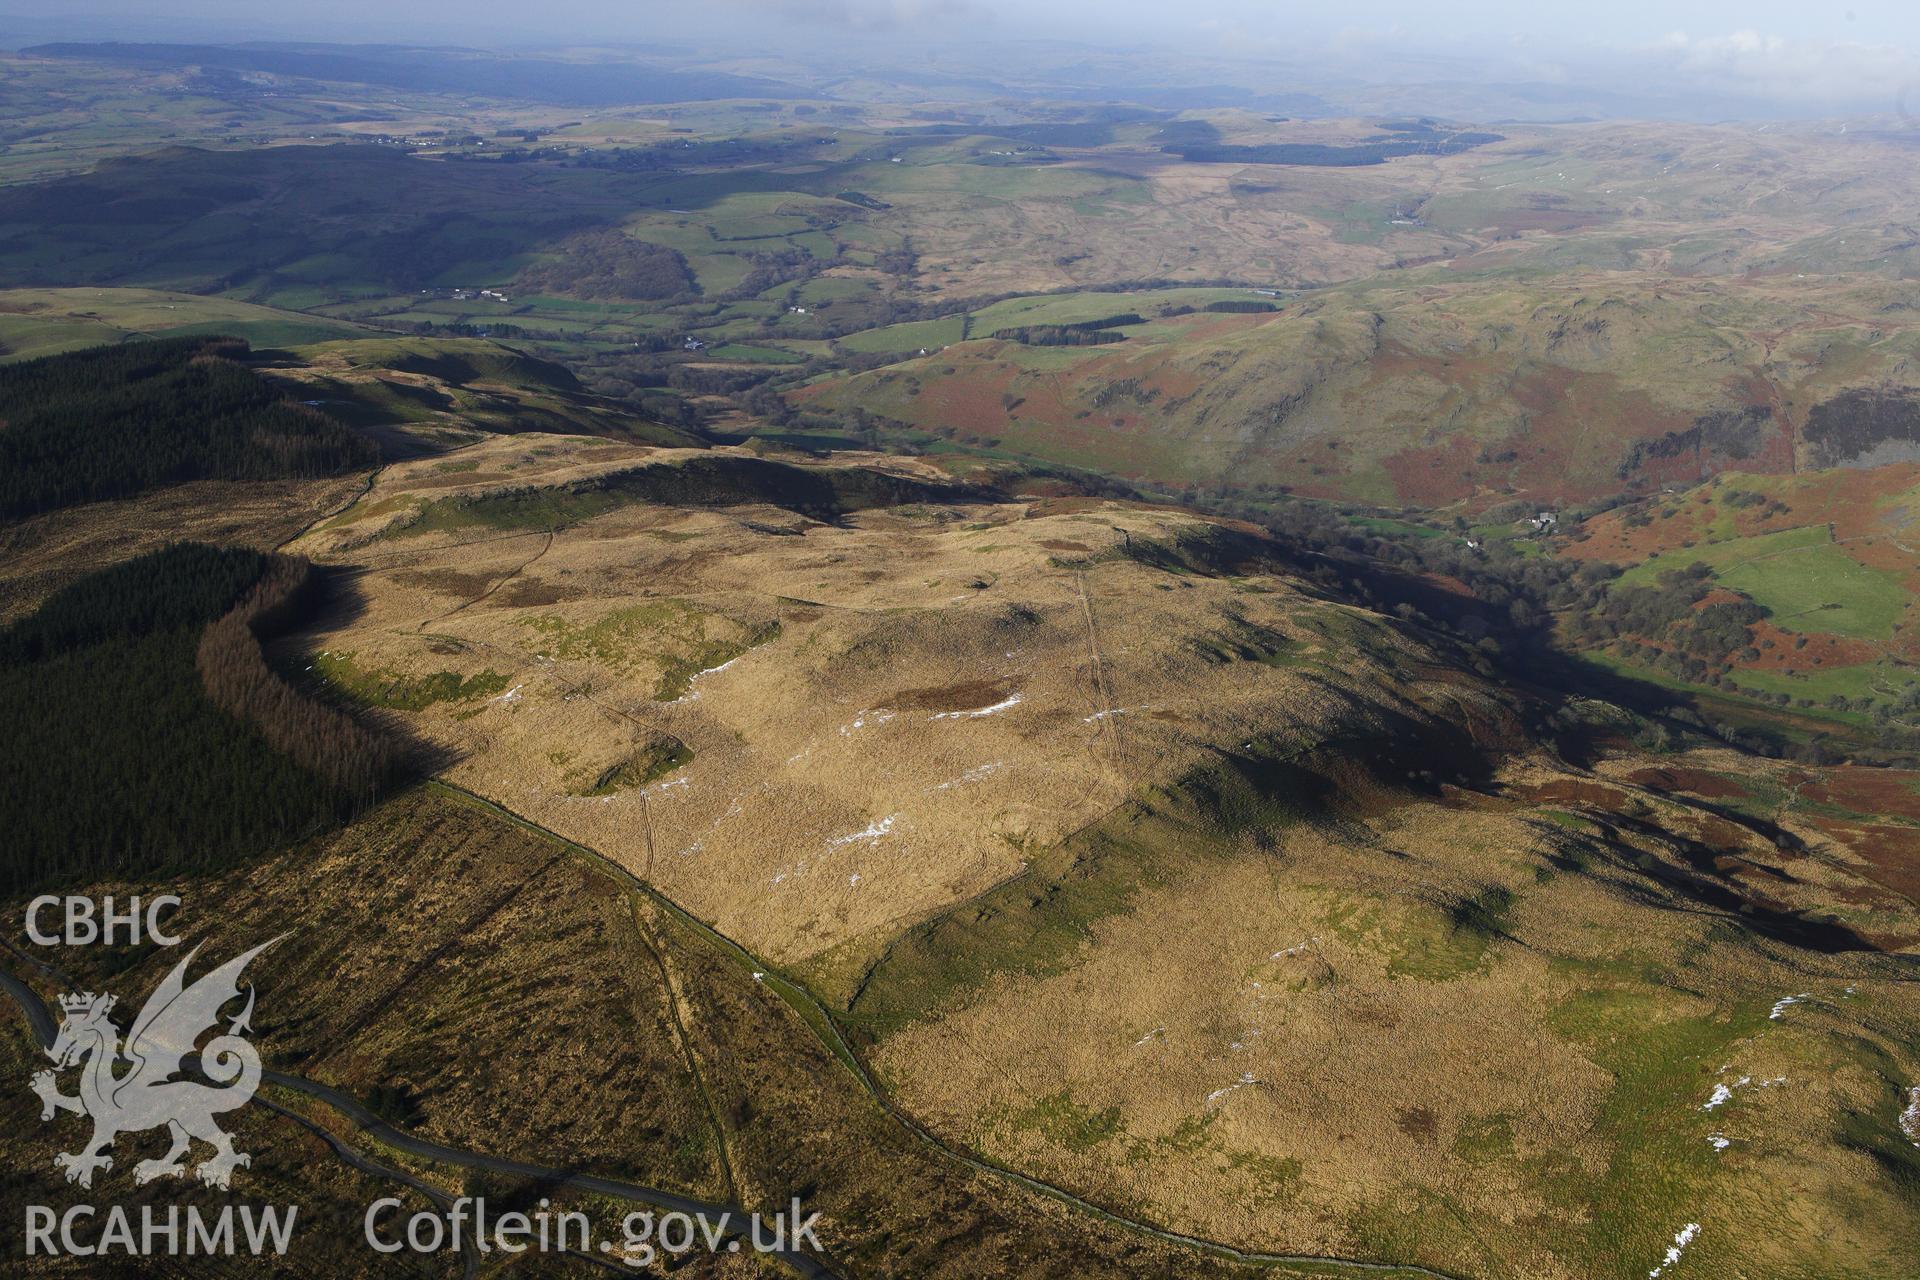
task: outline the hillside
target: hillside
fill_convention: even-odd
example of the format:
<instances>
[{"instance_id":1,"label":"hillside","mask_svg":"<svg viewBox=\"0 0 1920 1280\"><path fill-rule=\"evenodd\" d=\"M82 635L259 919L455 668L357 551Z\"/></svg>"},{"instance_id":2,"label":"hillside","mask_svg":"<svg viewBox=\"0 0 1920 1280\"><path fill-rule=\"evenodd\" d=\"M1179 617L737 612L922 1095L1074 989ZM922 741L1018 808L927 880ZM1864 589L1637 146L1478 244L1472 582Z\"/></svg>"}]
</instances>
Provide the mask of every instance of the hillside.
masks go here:
<instances>
[{"instance_id":1,"label":"hillside","mask_svg":"<svg viewBox=\"0 0 1920 1280\"><path fill-rule=\"evenodd\" d=\"M429 1022L391 1021L394 996L355 995L270 1032L286 1065L371 1098L400 1125L470 1149L503 1141L544 1163L764 1200L795 1187L832 1209L830 1249L857 1274L990 1274L1027 1248L954 1253L901 1229L913 1189L1004 1242L1045 1216L1088 1273L1129 1274L1142 1247L1174 1275L1232 1275L1229 1263L1142 1232L1161 1227L1256 1253L1424 1266L1448 1275L1637 1276L1686 1222L1702 1223L1702 1256L1757 1275L1816 1250L1839 1272L1885 1270L1912 1249L1909 1144L1899 1128L1920 1020L1899 957L1920 942L1913 774L1740 756L1684 719L1659 719L1529 683L1414 612L1385 613L1322 554L1237 521L1076 491L1062 478L936 458L634 443L614 433L497 432L448 408L431 451L391 461L289 543L348 587L273 650L304 696L413 736L439 778L517 814L474 822L413 791L312 845L284 830L190 874L268 930L323 901L346 937L303 943L335 973L410 969ZM609 1147L580 1125L510 1131L451 1044L475 1006L528 1028L560 1016L559 974L665 964L675 998L710 1012L677 1025L712 1103L663 1082L658 1123ZM575 398L567 378L489 345L318 349L271 376L390 379ZM477 947L538 947L540 982L429 930L354 926L381 887L443 895ZM1626 538L1760 536L1768 507L1740 499L1642 524L1627 510L1590 523L1596 557ZM576 1043L673 1080L610 1017L570 1022ZM520 842L528 829L577 842L657 893L576 877L569 846ZM231 822L245 793L210 790L195 821ZM509 877L500 887L429 872L436 859ZM693 1139L709 1125L723 1137L733 1186ZM1040 1179L1079 1201L1044 1200L994 1167ZM1862 497L1780 489L1783 508ZM1269 315L1205 313L1205 323L1271 324ZM1904 489L1880 503L1896 541ZM124 767L114 795L150 784Z\"/></svg>"},{"instance_id":2,"label":"hillside","mask_svg":"<svg viewBox=\"0 0 1920 1280\"><path fill-rule=\"evenodd\" d=\"M1839 1266L1879 1266L1908 1248L1894 1120L1900 1076L1885 1067L1917 1013L1881 952L1920 940L1904 820L1870 818L1843 799L1839 777L1760 766L1690 738L1685 755L1650 758L1626 741L1641 721L1591 702L1553 705L1478 673L1473 657L1434 634L1332 598L1289 568L1288 552L1247 529L1139 504L943 492L937 470L907 461L770 459L807 470L880 467L919 478L918 500L819 520L784 506L780 492L742 494L745 505L664 505L629 487L612 502L570 506L566 494L609 493L596 478L686 465L685 456L578 440L533 453L513 439L469 447L457 472L445 460L391 466L357 506L295 544L318 560L357 565L365 606L306 639L319 676L356 699L390 710L457 759L446 776L610 857L819 995L855 1040L883 1087L944 1140L1069 1187L1103 1206L1245 1248L1419 1261L1450 1273L1633 1274L1685 1221L1707 1220L1725 1265L1763 1272L1807 1249L1825 1249ZM1840 1221L1802 1201L1786 1228L1783 1197L1797 1177L1849 1186L1874 1207ZM1589 767L1569 763L1550 744L1578 724L1610 745ZM1408 1214L1444 1198L1457 1226ZM1788 800L1818 784L1837 798L1819 806ZM1519 1239L1501 1229L1516 1217L1548 1227ZM1816 988L1782 1018L1768 1016L1781 997ZM1739 1099L1703 1110L1718 1083Z\"/></svg>"},{"instance_id":3,"label":"hillside","mask_svg":"<svg viewBox=\"0 0 1920 1280\"><path fill-rule=\"evenodd\" d=\"M406 457L471 442L483 434L586 433L636 443L689 447L700 440L696 431L642 418L629 406L590 393L569 369L511 347L484 339L384 337L325 342L292 348L274 374L294 392L377 440L386 457Z\"/></svg>"},{"instance_id":4,"label":"hillside","mask_svg":"<svg viewBox=\"0 0 1920 1280\"><path fill-rule=\"evenodd\" d=\"M926 435L1074 465L1170 487L1197 486L1245 498L1268 490L1402 507L1484 506L1516 496L1550 506L1702 480L1721 470L1777 471L1897 461L1920 449L1920 408L1901 388L1920 336L1905 288L1861 280L1828 288L1815 309L1788 283L1683 281L1630 274L1461 282L1431 272L1417 284L1377 283L1288 297L1275 314L1167 314L1204 299L1145 306L1145 322L1113 327L1125 341L1091 348L1030 347L1003 340L957 341L931 354L845 379L814 382L791 394L796 408L844 413L855 407ZM995 332L992 319L975 319L975 335Z\"/></svg>"},{"instance_id":5,"label":"hillside","mask_svg":"<svg viewBox=\"0 0 1920 1280\"><path fill-rule=\"evenodd\" d=\"M8 1254L8 1274L511 1280L614 1271L724 1280L1913 1280L1920 1247L1920 194L1914 132L1895 120L1539 120L1625 89L1412 80L1468 62L1355 42L1374 84L1338 89L1293 32L1234 56L1035 42L988 66L994 7L795 5L816 41L680 40L712 14L663 15L647 46L513 54L419 46L67 44L0 56L0 852L0 1072L0 1221L46 1206L301 1207L297 1247L275 1260ZM66 1155L123 1090L49 1101L48 1080L146 1053L136 1010L183 956L161 941L50 946L28 934L40 895L169 896L195 971L265 943L217 1021L258 1047L261 1087L223 1114L252 1163L172 1179L160 1132L121 1129L110 1158ZM389 1194L408 1211L585 1214L593 1245L373 1253L366 1209ZM821 1214L805 1251L758 1257L739 1214ZM1673 36L1658 56L1705 82L1720 46ZM685 1256L646 1259L670 1211L700 1213ZM1834 78L1768 38L1731 51ZM1241 30L1169 13L1189 36L1236 46ZM200 1073L237 1060L199 1035ZM1473 14L1434 14L1464 49Z\"/></svg>"},{"instance_id":6,"label":"hillside","mask_svg":"<svg viewBox=\"0 0 1920 1280\"><path fill-rule=\"evenodd\" d=\"M325 477L372 465L378 453L368 440L308 405L298 404L244 363L250 355L246 343L231 339L174 338L49 356L0 368L0 521L204 479L254 480Z\"/></svg>"},{"instance_id":7,"label":"hillside","mask_svg":"<svg viewBox=\"0 0 1920 1280\"><path fill-rule=\"evenodd\" d=\"M498 433L582 433L682 447L699 442L691 432L635 416L628 407L587 392L567 369L499 344L477 339L365 337L251 352L227 339L194 336L145 341L129 333L127 342L91 346L0 368L0 403L10 407L16 431L0 435L0 452L14 461L5 483L13 518L0 523L0 619L20 613L74 577L183 538L270 550L348 500L378 459L437 453ZM134 291L84 291L94 306L83 313L130 325L153 312L184 311L194 332L231 318L246 326L248 308L183 298L177 305ZM83 315L72 300L21 300L16 331L28 347L59 346L77 334L69 324ZM206 350L222 353L212 364L198 357ZM280 337L328 334L322 327Z\"/></svg>"},{"instance_id":8,"label":"hillside","mask_svg":"<svg viewBox=\"0 0 1920 1280\"><path fill-rule=\"evenodd\" d=\"M1719 671L1679 671L1640 634L1582 634L1570 638L1606 659L1749 698L1859 723L1912 727L1920 706L1920 560L1911 531L1920 510L1920 468L1912 463L1771 477L1729 472L1702 486L1595 516L1559 549L1566 558L1622 566L1618 587L1632 591L1699 564L1717 599L1750 601L1761 615Z\"/></svg>"},{"instance_id":9,"label":"hillside","mask_svg":"<svg viewBox=\"0 0 1920 1280\"><path fill-rule=\"evenodd\" d=\"M291 935L259 960L259 1039L270 1067L300 1085L273 1084L233 1119L239 1146L253 1153L247 1194L301 1205L296 1245L275 1272L318 1280L392 1278L394 1261L365 1247L365 1207L381 1196L399 1197L408 1213L443 1205L456 1193L589 1214L598 1238L620 1241L628 1214L662 1211L662 1194L770 1214L797 1197L819 1213L831 1274L1006 1280L1042 1271L1123 1280L1144 1268L1174 1280L1308 1279L1311 1266L1245 1264L1099 1218L933 1145L875 1102L782 987L767 983L761 965L602 861L462 793L431 786L396 798L340 832L192 885L226 908L218 925L182 923L186 944L217 950L237 937ZM25 977L43 998L73 987L148 988L164 973L168 952L23 947ZM45 1157L36 1099L24 1088L5 1092L0 1154L16 1172L8 1193L40 1202L72 1193ZM0 1037L0 1062L23 1075L45 1059L20 1036ZM695 1254L674 1268L677 1275L733 1280L740 1268ZM182 1185L171 1198L216 1213L228 1193ZM540 1172L510 1177L481 1166L504 1150ZM462 1275L463 1258L422 1258L414 1275ZM400 1134L439 1144L436 1159L398 1148ZM923 1229L931 1213L959 1230L934 1239ZM22 1274L86 1274L57 1260ZM294 1012L275 993L310 992ZM761 1275L794 1272L758 1263Z\"/></svg>"},{"instance_id":10,"label":"hillside","mask_svg":"<svg viewBox=\"0 0 1920 1280\"><path fill-rule=\"evenodd\" d=\"M141 289L54 289L0 290L0 360L11 362L94 346L139 339L195 336L239 338L260 349L363 335L368 332L355 324L219 298Z\"/></svg>"},{"instance_id":11,"label":"hillside","mask_svg":"<svg viewBox=\"0 0 1920 1280\"><path fill-rule=\"evenodd\" d=\"M508 104L408 100L388 105L390 123L331 121L294 135L280 119L261 128L293 144L237 149L179 145L176 132L116 141L93 169L0 188L0 284L177 288L341 320L519 329L558 349L605 355L665 331L695 328L722 343L773 341L784 354L817 355L819 342L979 300L1139 283L1315 288L1440 265L1462 277L1629 270L1680 279L1912 277L1914 180L1899 140L1880 131L1613 123L1501 126L1500 141L1356 166L1264 162L1300 150L1366 148L1384 121L1275 120L1241 110L1117 113L1042 105L997 121L953 104L925 104L911 127L889 106L836 104L822 120L814 103L684 104L669 122L646 109L585 119ZM103 95L130 71L72 62L69 72ZM1227 158L1183 159L1195 144ZM49 79L44 62L21 73Z\"/></svg>"}]
</instances>

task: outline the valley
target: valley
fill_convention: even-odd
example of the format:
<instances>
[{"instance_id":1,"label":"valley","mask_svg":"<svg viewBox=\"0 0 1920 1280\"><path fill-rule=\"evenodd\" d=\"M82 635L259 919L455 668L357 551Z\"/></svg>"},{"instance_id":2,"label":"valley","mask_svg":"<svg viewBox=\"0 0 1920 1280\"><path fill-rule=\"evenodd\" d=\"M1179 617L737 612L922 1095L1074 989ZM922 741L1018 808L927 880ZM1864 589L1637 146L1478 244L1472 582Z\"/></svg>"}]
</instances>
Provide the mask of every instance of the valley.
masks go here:
<instances>
[{"instance_id":1,"label":"valley","mask_svg":"<svg viewBox=\"0 0 1920 1280\"><path fill-rule=\"evenodd\" d=\"M0 410L0 778L20 845L0 863L15 924L37 895L181 895L185 945L225 957L275 937L255 965L261 1103L234 1114L246 1196L303 1205L299 1249L190 1274L476 1277L644 1272L628 1254L372 1253L358 1217L376 1196L444 1215L460 1196L581 1211L610 1240L637 1207L821 1214L818 1249L689 1251L664 1269L712 1277L1394 1276L1467 1280L1905 1276L1920 1253L1920 998L1920 409L1911 140L1887 121L1527 119L1340 114L1147 86L1114 101L1002 96L1007 84L679 53L56 43L0 54ZM121 992L128 1015L183 956L157 944L55 948L7 931L4 1061L25 1081L80 990ZM86 1195L213 1208L225 1190L135 1180L131 1132L93 1190L47 1158L81 1130L18 1087L3 1093L5 1216ZM118 1275L80 1257L18 1257L22 1275Z\"/></svg>"}]
</instances>

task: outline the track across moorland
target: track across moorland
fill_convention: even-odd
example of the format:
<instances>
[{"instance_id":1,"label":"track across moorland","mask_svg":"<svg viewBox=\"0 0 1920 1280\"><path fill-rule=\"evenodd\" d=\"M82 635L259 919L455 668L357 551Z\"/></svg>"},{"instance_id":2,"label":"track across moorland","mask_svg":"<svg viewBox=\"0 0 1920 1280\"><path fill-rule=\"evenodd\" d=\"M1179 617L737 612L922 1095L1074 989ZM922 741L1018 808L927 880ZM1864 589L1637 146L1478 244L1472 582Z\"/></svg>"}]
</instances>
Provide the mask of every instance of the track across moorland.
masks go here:
<instances>
[{"instance_id":1,"label":"track across moorland","mask_svg":"<svg viewBox=\"0 0 1920 1280\"><path fill-rule=\"evenodd\" d=\"M1106 1209L1067 1189L947 1144L881 1089L828 1010L812 992L672 900L612 858L523 817L495 801L444 780L434 779L425 784L471 802L531 833L556 842L617 877L632 892L642 895L721 951L739 969L747 972L784 1002L889 1118L941 1157L1044 1196L1077 1211L1130 1232L1250 1266L1295 1268L1332 1274L1417 1277L1421 1280L1465 1280L1461 1276L1418 1265L1308 1254L1282 1254L1247 1249L1155 1225Z\"/></svg>"},{"instance_id":2,"label":"track across moorland","mask_svg":"<svg viewBox=\"0 0 1920 1280\"><path fill-rule=\"evenodd\" d=\"M1416 1277L1420 1280L1465 1280L1457 1275L1418 1265L1308 1254L1286 1254L1252 1250L1155 1225L1111 1211L1064 1188L945 1143L881 1089L830 1013L812 992L658 891L614 859L540 825L486 797L438 778L421 784L485 810L613 874L629 892L641 896L683 924L783 1001L888 1118L940 1157L1046 1197L1097 1220L1146 1237L1253 1267L1287 1267L1332 1274ZM656 1188L460 1149L418 1137L377 1118L350 1094L297 1075L267 1069L262 1082L309 1097L332 1109L381 1146L432 1162L533 1180L715 1220L740 1221L748 1215L733 1206L698 1200ZM0 967L0 985L21 1009L40 1045L52 1043L55 1021L37 994L14 974ZM788 1251L773 1255L807 1280L837 1280L835 1273L809 1255ZM8 945L8 952L56 981L65 981L64 974ZM366 1157L341 1155L356 1167L371 1172Z\"/></svg>"}]
</instances>

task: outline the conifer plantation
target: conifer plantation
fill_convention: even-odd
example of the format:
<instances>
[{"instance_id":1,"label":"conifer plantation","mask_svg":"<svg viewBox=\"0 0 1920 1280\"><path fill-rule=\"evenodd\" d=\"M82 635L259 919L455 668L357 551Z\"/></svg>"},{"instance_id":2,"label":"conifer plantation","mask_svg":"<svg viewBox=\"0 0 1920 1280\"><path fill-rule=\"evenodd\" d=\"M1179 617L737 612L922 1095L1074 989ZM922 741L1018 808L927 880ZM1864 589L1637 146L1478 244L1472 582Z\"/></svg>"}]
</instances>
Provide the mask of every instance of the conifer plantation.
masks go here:
<instances>
[{"instance_id":1,"label":"conifer plantation","mask_svg":"<svg viewBox=\"0 0 1920 1280\"><path fill-rule=\"evenodd\" d=\"M9 834L0 863L0 884L15 892L84 879L218 868L326 829L372 797L392 758L382 741L340 712L304 700L269 671L252 628L264 613L291 600L307 572L304 563L248 550L177 544L80 579L0 634L0 697L11 713L0 721L0 820Z\"/></svg>"},{"instance_id":2,"label":"conifer plantation","mask_svg":"<svg viewBox=\"0 0 1920 1280\"><path fill-rule=\"evenodd\" d=\"M336 474L373 463L378 453L370 442L313 408L296 402L239 361L250 353L247 343L235 339L188 337L97 347L0 368L0 520L125 496L188 480L306 478Z\"/></svg>"}]
</instances>

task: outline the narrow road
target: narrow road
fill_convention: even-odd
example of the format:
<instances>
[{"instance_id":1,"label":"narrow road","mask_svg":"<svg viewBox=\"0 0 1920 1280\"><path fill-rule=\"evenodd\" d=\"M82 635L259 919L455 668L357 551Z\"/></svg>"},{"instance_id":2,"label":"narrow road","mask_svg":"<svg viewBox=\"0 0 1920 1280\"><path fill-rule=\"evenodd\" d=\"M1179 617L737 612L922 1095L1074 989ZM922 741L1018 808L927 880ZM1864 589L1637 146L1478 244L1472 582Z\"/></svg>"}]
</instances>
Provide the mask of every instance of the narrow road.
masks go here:
<instances>
[{"instance_id":1,"label":"narrow road","mask_svg":"<svg viewBox=\"0 0 1920 1280\"><path fill-rule=\"evenodd\" d=\"M397 1183L417 1192L443 1212L450 1212L455 1198L443 1189L398 1169L385 1165L366 1156L327 1129L305 1116L270 1099L256 1095L255 1101L274 1113L307 1130L327 1145L342 1162L357 1171L374 1178ZM463 1274L466 1280L474 1280L478 1270L478 1253L470 1240L463 1240L462 1247L464 1258Z\"/></svg>"},{"instance_id":2,"label":"narrow road","mask_svg":"<svg viewBox=\"0 0 1920 1280\"><path fill-rule=\"evenodd\" d=\"M710 1223L720 1223L728 1236L744 1232L748 1214L737 1208L595 1175L574 1172L448 1146L396 1129L369 1112L358 1099L337 1089L282 1071L262 1070L262 1082L310 1097L332 1108L370 1138L383 1145L427 1161L536 1181L546 1186L571 1189L647 1205L669 1212L705 1217ZM39 1044L52 1045L56 1032L55 1020L36 993L13 973L0 968L0 984L25 1015ZM838 1280L837 1275L808 1255L789 1249L769 1254L808 1280ZM413 1185L409 1178L356 1154L355 1167ZM42 965L38 966L56 978L60 975ZM290 1114L268 1102L270 1108Z\"/></svg>"},{"instance_id":3,"label":"narrow road","mask_svg":"<svg viewBox=\"0 0 1920 1280\"><path fill-rule=\"evenodd\" d=\"M849 1071L863 1091L895 1122L935 1154L989 1176L1010 1182L1117 1228L1235 1262L1255 1266L1305 1266L1345 1273L1441 1280L1465 1278L1423 1266L1309 1254L1285 1254L1246 1249L1158 1226L1112 1212L1064 1188L950 1146L926 1128L879 1087L827 1008L809 991L672 901L613 859L535 823L487 798L436 778L425 784L471 802L612 872L630 889L687 925L741 966L762 975L762 984L790 1006L808 1031ZM396 1129L369 1112L359 1100L337 1089L284 1072L263 1069L262 1081L309 1097L335 1110L371 1139L390 1148L429 1161L536 1181L726 1223L748 1219L743 1210L654 1188L451 1147ZM51 1045L57 1029L52 1015L34 991L12 973L0 967L0 984L24 1013L40 1045ZM810 1256L791 1250L770 1254L808 1280L838 1280L834 1273ZM58 971L9 947L9 951L57 981L66 981Z\"/></svg>"},{"instance_id":4,"label":"narrow road","mask_svg":"<svg viewBox=\"0 0 1920 1280\"><path fill-rule=\"evenodd\" d=\"M801 1022L844 1067L887 1116L937 1155L984 1174L1013 1183L1108 1224L1141 1235L1254 1267L1283 1265L1321 1268L1336 1272L1433 1280L1466 1280L1459 1276L1422 1266L1308 1254L1284 1254L1250 1250L1161 1227L1110 1211L1064 1188L952 1147L925 1127L879 1087L829 1011L813 993L667 897L613 859L534 822L481 795L436 778L427 784L459 796L530 832L558 843L618 877L631 891L641 894L721 950L740 967L760 975L760 983L791 1007Z\"/></svg>"}]
</instances>

